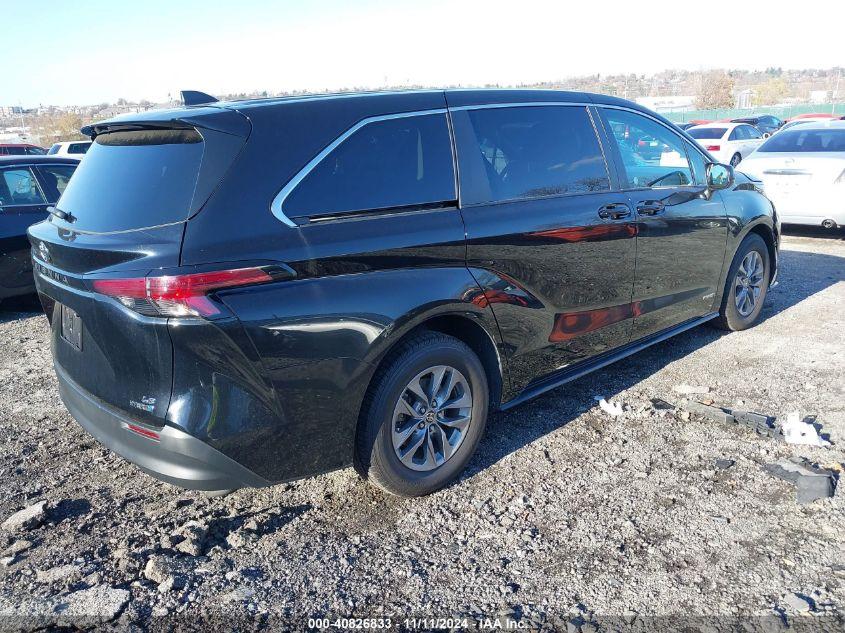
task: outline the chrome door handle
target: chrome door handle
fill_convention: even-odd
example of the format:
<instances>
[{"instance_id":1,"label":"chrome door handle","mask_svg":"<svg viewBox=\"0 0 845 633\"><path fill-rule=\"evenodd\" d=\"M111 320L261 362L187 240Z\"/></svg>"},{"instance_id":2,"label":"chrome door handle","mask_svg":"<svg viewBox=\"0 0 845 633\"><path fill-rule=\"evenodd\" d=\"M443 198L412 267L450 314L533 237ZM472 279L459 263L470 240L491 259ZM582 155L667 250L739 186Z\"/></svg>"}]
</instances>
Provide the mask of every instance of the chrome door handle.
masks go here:
<instances>
[{"instance_id":1,"label":"chrome door handle","mask_svg":"<svg viewBox=\"0 0 845 633\"><path fill-rule=\"evenodd\" d=\"M659 214L665 209L665 205L660 200L649 200L638 203L636 208L639 215L652 216Z\"/></svg>"},{"instance_id":2,"label":"chrome door handle","mask_svg":"<svg viewBox=\"0 0 845 633\"><path fill-rule=\"evenodd\" d=\"M631 211L627 204L619 203L612 203L614 204L603 205L598 211L599 217L603 219L612 219L617 220L631 215Z\"/></svg>"}]
</instances>

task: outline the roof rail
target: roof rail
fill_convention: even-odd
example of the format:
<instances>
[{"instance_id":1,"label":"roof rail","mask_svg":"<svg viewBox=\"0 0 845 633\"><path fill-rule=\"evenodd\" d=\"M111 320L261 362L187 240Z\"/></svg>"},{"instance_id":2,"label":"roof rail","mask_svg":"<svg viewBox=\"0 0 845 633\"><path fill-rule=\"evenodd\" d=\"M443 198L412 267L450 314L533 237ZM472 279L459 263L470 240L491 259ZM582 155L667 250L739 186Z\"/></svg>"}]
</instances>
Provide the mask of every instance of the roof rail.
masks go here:
<instances>
[{"instance_id":1,"label":"roof rail","mask_svg":"<svg viewBox=\"0 0 845 633\"><path fill-rule=\"evenodd\" d=\"M184 106L190 106L207 104L217 102L218 99L203 92L190 90L184 90L180 92Z\"/></svg>"}]
</instances>

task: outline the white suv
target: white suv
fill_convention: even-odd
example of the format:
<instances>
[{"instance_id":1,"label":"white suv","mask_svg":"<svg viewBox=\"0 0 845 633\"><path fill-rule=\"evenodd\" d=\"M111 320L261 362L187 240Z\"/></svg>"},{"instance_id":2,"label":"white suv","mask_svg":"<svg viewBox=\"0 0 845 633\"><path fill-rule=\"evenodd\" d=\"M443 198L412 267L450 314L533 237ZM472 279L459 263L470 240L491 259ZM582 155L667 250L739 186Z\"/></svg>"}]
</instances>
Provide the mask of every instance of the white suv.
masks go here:
<instances>
[{"instance_id":1,"label":"white suv","mask_svg":"<svg viewBox=\"0 0 845 633\"><path fill-rule=\"evenodd\" d=\"M61 142L53 144L48 151L47 154L51 155L74 158L81 159L88 150L91 144L91 141L72 141L70 142Z\"/></svg>"}]
</instances>

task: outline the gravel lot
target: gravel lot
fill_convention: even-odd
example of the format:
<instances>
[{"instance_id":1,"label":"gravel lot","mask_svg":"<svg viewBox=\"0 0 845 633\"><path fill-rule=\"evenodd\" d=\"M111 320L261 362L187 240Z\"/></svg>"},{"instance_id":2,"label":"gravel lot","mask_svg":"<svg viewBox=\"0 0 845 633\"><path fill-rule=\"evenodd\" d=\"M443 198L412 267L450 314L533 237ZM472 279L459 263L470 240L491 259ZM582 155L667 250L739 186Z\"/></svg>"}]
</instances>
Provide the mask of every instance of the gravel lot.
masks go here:
<instances>
[{"instance_id":1,"label":"gravel lot","mask_svg":"<svg viewBox=\"0 0 845 633\"><path fill-rule=\"evenodd\" d=\"M268 489L242 491L213 500L157 482L96 443L77 426L60 402L49 355L47 324L33 301L10 302L0 309L0 521L31 505L30 515L0 530L0 630L57 624L205 628L214 617L255 627L304 628L309 617L390 617L399 628L433 628L433 622L405 622L406 617L460 617L471 627L489 624L588 631L690 627L727 630L737 619L756 629L841 630L845 624L845 488L833 498L798 506L793 486L762 471L762 465L784 457L803 456L818 464L841 468L845 461L845 246L841 235L806 233L784 239L780 285L771 292L759 327L728 336L705 325L492 419L478 455L460 483L425 499L403 500L387 497L362 482L351 469ZM654 396L680 406L688 396L784 418L792 410L814 415L834 444L829 449L793 446L677 410L655 410ZM625 404L624 415L614 419L595 406L596 393ZM711 387L707 395L683 396L672 389L681 384Z\"/></svg>"}]
</instances>

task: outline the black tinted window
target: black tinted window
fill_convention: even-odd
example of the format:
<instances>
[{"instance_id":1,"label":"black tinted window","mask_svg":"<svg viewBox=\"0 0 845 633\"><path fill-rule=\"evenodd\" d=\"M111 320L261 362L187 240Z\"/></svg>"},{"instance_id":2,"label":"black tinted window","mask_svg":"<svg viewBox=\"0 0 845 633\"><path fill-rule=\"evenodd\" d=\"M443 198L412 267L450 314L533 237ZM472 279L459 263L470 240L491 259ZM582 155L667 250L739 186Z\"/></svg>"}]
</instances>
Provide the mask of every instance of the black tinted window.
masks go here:
<instances>
[{"instance_id":1,"label":"black tinted window","mask_svg":"<svg viewBox=\"0 0 845 633\"><path fill-rule=\"evenodd\" d=\"M585 108L572 106L526 106L467 110L454 119L461 130L456 130L461 173L467 176L467 184L462 190L462 201L467 204L603 191L610 189L606 165L592 124Z\"/></svg>"},{"instance_id":2,"label":"black tinted window","mask_svg":"<svg viewBox=\"0 0 845 633\"><path fill-rule=\"evenodd\" d=\"M331 214L362 210L374 210L452 201L456 198L451 146L445 113L395 118L368 123L350 135L319 162L283 202L283 210L288 217L298 217Z\"/></svg>"},{"instance_id":3,"label":"black tinted window","mask_svg":"<svg viewBox=\"0 0 845 633\"><path fill-rule=\"evenodd\" d=\"M74 165L38 165L36 168L40 175L45 187L45 193L50 203L55 203L59 198L66 188L68 183L76 168Z\"/></svg>"},{"instance_id":4,"label":"black tinted window","mask_svg":"<svg viewBox=\"0 0 845 633\"><path fill-rule=\"evenodd\" d=\"M83 142L84 143L73 143L69 145L68 150L68 154L85 154L91 144Z\"/></svg>"},{"instance_id":5,"label":"black tinted window","mask_svg":"<svg viewBox=\"0 0 845 633\"><path fill-rule=\"evenodd\" d=\"M126 230L160 225L186 220L190 213L190 208L203 155L204 144L200 135L195 130L140 130L107 133L97 136L64 192L57 206L76 217L73 228L98 232Z\"/></svg>"},{"instance_id":6,"label":"black tinted window","mask_svg":"<svg viewBox=\"0 0 845 633\"><path fill-rule=\"evenodd\" d=\"M780 132L771 137L758 148L757 152L845 152L845 129L816 129L812 130L802 129L804 126L797 126Z\"/></svg>"},{"instance_id":7,"label":"black tinted window","mask_svg":"<svg viewBox=\"0 0 845 633\"><path fill-rule=\"evenodd\" d=\"M701 127L699 128L694 128L687 130L688 134L694 139L701 140L721 139L724 135L727 129L728 128L712 127Z\"/></svg>"}]
</instances>

